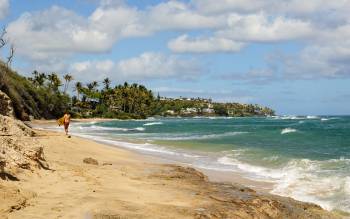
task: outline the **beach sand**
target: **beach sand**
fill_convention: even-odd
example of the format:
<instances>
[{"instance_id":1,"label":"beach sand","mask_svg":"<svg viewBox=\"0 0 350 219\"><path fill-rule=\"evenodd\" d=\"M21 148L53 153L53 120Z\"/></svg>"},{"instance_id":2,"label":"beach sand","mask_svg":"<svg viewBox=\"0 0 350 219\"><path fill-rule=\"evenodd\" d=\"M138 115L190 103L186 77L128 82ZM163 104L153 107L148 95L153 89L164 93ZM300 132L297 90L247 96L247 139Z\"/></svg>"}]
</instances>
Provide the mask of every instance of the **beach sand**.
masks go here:
<instances>
[{"instance_id":1,"label":"beach sand","mask_svg":"<svg viewBox=\"0 0 350 219\"><path fill-rule=\"evenodd\" d=\"M165 164L160 160L129 151L73 136L69 138L62 133L40 130L36 130L35 138L44 148L45 157L51 170L40 169L33 171L24 170L18 174L19 181L0 180L0 218L128 218L340 218L340 216L326 211L316 205L300 202L292 199L267 194L263 188L269 185L258 185L234 175L222 178L214 173L205 172L211 176L209 181L206 175L192 168L171 164ZM245 186L255 187L256 191ZM224 180L228 183L220 183ZM88 163L83 162L84 158ZM96 160L98 164L94 164Z\"/></svg>"}]
</instances>

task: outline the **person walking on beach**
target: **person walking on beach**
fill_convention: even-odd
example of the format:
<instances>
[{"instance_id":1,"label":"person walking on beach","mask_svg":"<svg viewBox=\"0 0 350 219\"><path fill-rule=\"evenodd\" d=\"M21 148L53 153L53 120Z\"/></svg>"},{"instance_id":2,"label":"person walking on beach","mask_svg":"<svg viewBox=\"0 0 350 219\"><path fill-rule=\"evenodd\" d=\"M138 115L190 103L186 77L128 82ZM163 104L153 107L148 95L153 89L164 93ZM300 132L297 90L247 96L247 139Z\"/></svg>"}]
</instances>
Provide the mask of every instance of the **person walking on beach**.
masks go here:
<instances>
[{"instance_id":1,"label":"person walking on beach","mask_svg":"<svg viewBox=\"0 0 350 219\"><path fill-rule=\"evenodd\" d=\"M67 136L68 134L68 130L70 122L71 115L67 112L66 112L63 117L63 121L64 129Z\"/></svg>"},{"instance_id":2,"label":"person walking on beach","mask_svg":"<svg viewBox=\"0 0 350 219\"><path fill-rule=\"evenodd\" d=\"M63 125L64 126L65 134L69 136L68 137L68 138L72 137L68 135L68 128L69 128L71 116L68 111L65 111L65 114L61 118L57 120L57 122L59 126Z\"/></svg>"}]
</instances>

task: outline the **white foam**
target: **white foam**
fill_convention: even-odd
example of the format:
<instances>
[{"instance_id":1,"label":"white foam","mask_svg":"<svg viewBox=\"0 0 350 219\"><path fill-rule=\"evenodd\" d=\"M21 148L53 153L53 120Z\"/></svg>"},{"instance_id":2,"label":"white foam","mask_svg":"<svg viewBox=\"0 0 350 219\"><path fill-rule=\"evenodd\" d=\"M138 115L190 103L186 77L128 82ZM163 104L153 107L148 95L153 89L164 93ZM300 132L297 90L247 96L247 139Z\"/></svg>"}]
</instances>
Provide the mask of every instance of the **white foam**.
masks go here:
<instances>
[{"instance_id":1,"label":"white foam","mask_svg":"<svg viewBox=\"0 0 350 219\"><path fill-rule=\"evenodd\" d=\"M316 116L308 116L305 118L310 119L318 119L320 117Z\"/></svg>"},{"instance_id":2,"label":"white foam","mask_svg":"<svg viewBox=\"0 0 350 219\"><path fill-rule=\"evenodd\" d=\"M279 159L279 156L275 155L274 156L266 157L263 158L263 160L268 161L275 161Z\"/></svg>"},{"instance_id":3,"label":"white foam","mask_svg":"<svg viewBox=\"0 0 350 219\"><path fill-rule=\"evenodd\" d=\"M161 125L164 123L160 122L149 122L151 123L146 123L142 125L145 126L150 126L157 125Z\"/></svg>"},{"instance_id":4,"label":"white foam","mask_svg":"<svg viewBox=\"0 0 350 219\"><path fill-rule=\"evenodd\" d=\"M291 197L298 200L302 201L315 203L328 210L332 210L337 209L350 212L350 176L347 174L346 176L330 174L332 175L325 174L327 171L326 166L330 165L334 167L335 163L344 166L348 166L350 163L350 159L333 159L322 161L314 161L307 159L294 159L289 161L284 167L276 169L258 166L242 162L238 158L233 158L229 156L223 156L216 161L224 166L220 168L207 167L208 169L212 169L224 171L239 171L244 175L256 180L270 181L274 183L273 194ZM272 156L271 159L277 159L278 157Z\"/></svg>"},{"instance_id":5,"label":"white foam","mask_svg":"<svg viewBox=\"0 0 350 219\"><path fill-rule=\"evenodd\" d=\"M168 150L163 147L162 147L148 143L135 143L120 141L113 139L108 139L96 136L94 136L83 134L74 134L77 136L91 139L96 141L103 142L108 144L122 147L130 149L133 149L145 151L157 153L167 154L171 154L171 155L175 154L175 152Z\"/></svg>"},{"instance_id":6,"label":"white foam","mask_svg":"<svg viewBox=\"0 0 350 219\"><path fill-rule=\"evenodd\" d=\"M276 117L276 119L289 120L299 120L304 118L302 117L300 117L292 115L283 115L285 116L280 116Z\"/></svg>"},{"instance_id":7,"label":"white foam","mask_svg":"<svg viewBox=\"0 0 350 219\"><path fill-rule=\"evenodd\" d=\"M301 201L311 202L315 203L328 210L338 209L346 211L350 211L350 201L348 197L350 196L350 176L330 175L325 174L323 167L328 164L336 162L348 162L348 160L334 159L323 161L314 161L307 159L294 159L289 162L282 170L283 175L277 182L272 192L274 194L282 195L291 197Z\"/></svg>"},{"instance_id":8,"label":"white foam","mask_svg":"<svg viewBox=\"0 0 350 219\"><path fill-rule=\"evenodd\" d=\"M111 127L106 127L93 125L91 126L72 126L72 128L76 128L81 130L92 131L96 130L107 131L121 131L125 132L130 131L145 131L145 128L143 127L129 128Z\"/></svg>"},{"instance_id":9,"label":"white foam","mask_svg":"<svg viewBox=\"0 0 350 219\"><path fill-rule=\"evenodd\" d=\"M292 128L286 128L282 130L281 133L282 135L285 134L296 132L297 132L297 130Z\"/></svg>"},{"instance_id":10,"label":"white foam","mask_svg":"<svg viewBox=\"0 0 350 219\"><path fill-rule=\"evenodd\" d=\"M326 118L321 118L321 121L328 121L330 119Z\"/></svg>"},{"instance_id":11,"label":"white foam","mask_svg":"<svg viewBox=\"0 0 350 219\"><path fill-rule=\"evenodd\" d=\"M143 131L145 131L145 128L141 127L136 127L138 128L130 129L130 130Z\"/></svg>"},{"instance_id":12,"label":"white foam","mask_svg":"<svg viewBox=\"0 0 350 219\"><path fill-rule=\"evenodd\" d=\"M241 162L237 159L226 156L225 156L218 158L217 162L224 165L228 165L233 167L236 168L231 170L237 170L242 171L247 174L250 174L251 177L260 179L262 178L266 180L271 180L280 178L282 174L278 169L271 169L263 167Z\"/></svg>"},{"instance_id":13,"label":"white foam","mask_svg":"<svg viewBox=\"0 0 350 219\"><path fill-rule=\"evenodd\" d=\"M230 117L220 116L215 116L213 117L208 117L208 119L216 120L217 119L234 119L234 117Z\"/></svg>"},{"instance_id":14,"label":"white foam","mask_svg":"<svg viewBox=\"0 0 350 219\"><path fill-rule=\"evenodd\" d=\"M184 135L176 136L171 136L157 137L154 139L167 140L197 140L208 139L212 139L224 137L239 135L249 133L247 132L225 132L227 133L216 134L198 135L192 135L188 136Z\"/></svg>"},{"instance_id":15,"label":"white foam","mask_svg":"<svg viewBox=\"0 0 350 219\"><path fill-rule=\"evenodd\" d=\"M77 126L81 129L88 129L99 130L114 131L127 131L131 130L126 128L112 127L106 127L93 125L89 127L79 126Z\"/></svg>"}]
</instances>

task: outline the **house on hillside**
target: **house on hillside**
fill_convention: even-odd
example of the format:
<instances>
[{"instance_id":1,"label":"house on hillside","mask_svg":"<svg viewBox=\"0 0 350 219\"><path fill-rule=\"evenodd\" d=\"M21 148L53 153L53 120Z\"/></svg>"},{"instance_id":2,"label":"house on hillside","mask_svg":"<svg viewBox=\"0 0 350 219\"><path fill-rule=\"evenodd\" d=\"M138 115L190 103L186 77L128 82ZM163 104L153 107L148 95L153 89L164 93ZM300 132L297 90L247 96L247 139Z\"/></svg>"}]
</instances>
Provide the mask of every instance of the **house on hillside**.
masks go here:
<instances>
[{"instance_id":1,"label":"house on hillside","mask_svg":"<svg viewBox=\"0 0 350 219\"><path fill-rule=\"evenodd\" d=\"M204 113L212 114L215 113L214 109L212 108L205 108L201 111Z\"/></svg>"},{"instance_id":2,"label":"house on hillside","mask_svg":"<svg viewBox=\"0 0 350 219\"><path fill-rule=\"evenodd\" d=\"M193 114L198 112L198 109L193 107L194 108L189 108L183 109L185 108L181 109L181 114Z\"/></svg>"}]
</instances>

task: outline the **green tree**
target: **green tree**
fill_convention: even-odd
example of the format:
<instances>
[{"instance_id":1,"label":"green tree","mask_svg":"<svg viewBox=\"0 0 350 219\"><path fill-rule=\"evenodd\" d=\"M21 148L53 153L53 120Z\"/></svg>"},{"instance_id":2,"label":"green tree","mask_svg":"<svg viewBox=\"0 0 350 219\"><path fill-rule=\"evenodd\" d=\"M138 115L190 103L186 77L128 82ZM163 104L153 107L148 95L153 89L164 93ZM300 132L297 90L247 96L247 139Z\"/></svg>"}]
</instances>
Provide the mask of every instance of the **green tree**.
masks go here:
<instances>
[{"instance_id":1,"label":"green tree","mask_svg":"<svg viewBox=\"0 0 350 219\"><path fill-rule=\"evenodd\" d=\"M50 88L55 92L59 92L59 90L58 90L61 85L62 87L61 81L57 75L56 73L52 73L48 75L49 85Z\"/></svg>"},{"instance_id":2,"label":"green tree","mask_svg":"<svg viewBox=\"0 0 350 219\"><path fill-rule=\"evenodd\" d=\"M75 85L75 89L74 89L77 93L77 99L79 102L80 98L80 94L82 91L82 89L83 87L81 82L76 82Z\"/></svg>"},{"instance_id":3,"label":"green tree","mask_svg":"<svg viewBox=\"0 0 350 219\"><path fill-rule=\"evenodd\" d=\"M110 86L111 82L109 78L108 77L104 79L103 82L104 86L104 90L106 90L106 91L110 89Z\"/></svg>"},{"instance_id":4,"label":"green tree","mask_svg":"<svg viewBox=\"0 0 350 219\"><path fill-rule=\"evenodd\" d=\"M65 77L63 77L65 81L64 88L64 93L66 93L66 91L67 91L69 87L69 83L73 80L73 77L71 75L67 74L65 75L63 76Z\"/></svg>"}]
</instances>

